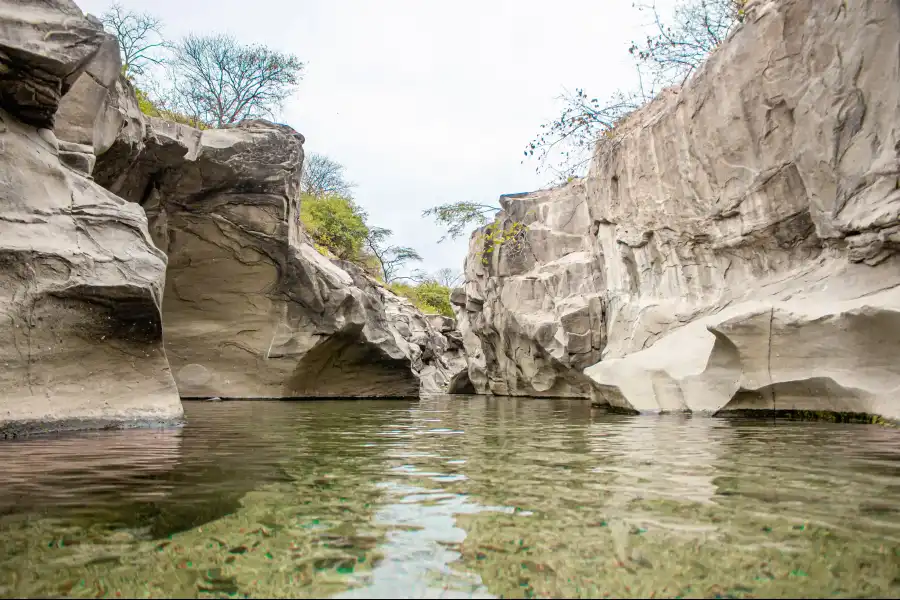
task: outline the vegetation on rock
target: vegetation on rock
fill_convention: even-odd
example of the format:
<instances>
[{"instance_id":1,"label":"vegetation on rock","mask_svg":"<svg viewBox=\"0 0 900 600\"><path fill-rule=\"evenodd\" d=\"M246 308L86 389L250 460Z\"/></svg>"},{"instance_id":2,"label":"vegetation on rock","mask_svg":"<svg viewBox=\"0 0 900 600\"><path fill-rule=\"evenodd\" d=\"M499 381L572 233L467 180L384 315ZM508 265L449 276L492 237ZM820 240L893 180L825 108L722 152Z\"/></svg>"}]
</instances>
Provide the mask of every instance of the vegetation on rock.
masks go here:
<instances>
[{"instance_id":1,"label":"vegetation on rock","mask_svg":"<svg viewBox=\"0 0 900 600\"><path fill-rule=\"evenodd\" d=\"M366 224L366 213L350 198L334 195L323 195L317 196L304 194L301 199L300 219L307 232L320 250L324 249L339 259L365 264L362 252L369 230Z\"/></svg>"},{"instance_id":2,"label":"vegetation on rock","mask_svg":"<svg viewBox=\"0 0 900 600\"><path fill-rule=\"evenodd\" d=\"M450 301L450 288L435 280L430 279L414 284L395 282L389 285L389 289L396 294L407 298L425 314L439 314L444 316L453 317L454 313Z\"/></svg>"},{"instance_id":3,"label":"vegetation on rock","mask_svg":"<svg viewBox=\"0 0 900 600\"><path fill-rule=\"evenodd\" d=\"M483 234L481 234L479 242L481 249L474 254L484 265L488 264L491 256L495 250L501 248L510 243L512 248L517 249L524 247L527 227L523 222L514 221L504 227L497 223L493 223L484 228Z\"/></svg>"},{"instance_id":4,"label":"vegetation on rock","mask_svg":"<svg viewBox=\"0 0 900 600\"><path fill-rule=\"evenodd\" d=\"M304 65L296 56L261 45L244 45L228 34L199 35L191 33L173 44L162 36L162 22L149 14L130 11L115 3L100 18L106 29L117 38L122 56L123 73L137 82L143 91L142 110L148 114L183 123L219 127L247 119L273 116L294 91L302 76ZM161 79L151 66L159 67L166 75Z\"/></svg>"},{"instance_id":5,"label":"vegetation on rock","mask_svg":"<svg viewBox=\"0 0 900 600\"><path fill-rule=\"evenodd\" d=\"M639 90L619 91L608 98L592 97L581 88L572 93L567 91L559 98L563 103L563 109L559 117L541 125L539 133L525 148L524 156L538 158L537 171L547 170L553 173L557 182L564 182L574 175L583 174L598 143L615 142L615 128L632 112L650 100L664 87L684 84L737 25L743 21L745 0L677 0L670 20L664 19L655 4L634 4L638 10L653 13L652 32L644 42L631 44L629 52L634 59L639 77Z\"/></svg>"},{"instance_id":6,"label":"vegetation on rock","mask_svg":"<svg viewBox=\"0 0 900 600\"><path fill-rule=\"evenodd\" d=\"M135 84L134 88L139 107L142 113L148 116L160 118L169 121L186 125L200 129L208 129L208 124L178 112L164 108L153 101L147 93Z\"/></svg>"}]
</instances>

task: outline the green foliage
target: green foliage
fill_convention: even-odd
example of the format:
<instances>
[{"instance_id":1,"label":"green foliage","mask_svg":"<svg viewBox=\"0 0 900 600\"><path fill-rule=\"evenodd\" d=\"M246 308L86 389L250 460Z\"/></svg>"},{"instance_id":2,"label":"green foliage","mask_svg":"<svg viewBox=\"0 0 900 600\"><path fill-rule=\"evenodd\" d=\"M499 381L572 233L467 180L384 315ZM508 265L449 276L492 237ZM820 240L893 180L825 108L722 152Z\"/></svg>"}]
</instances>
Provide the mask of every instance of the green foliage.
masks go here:
<instances>
[{"instance_id":1,"label":"green foliage","mask_svg":"<svg viewBox=\"0 0 900 600\"><path fill-rule=\"evenodd\" d=\"M351 261L365 261L361 251L370 232L365 221L366 215L353 200L335 195L316 196L304 195L301 199L300 219L306 231L318 246L327 250L339 259Z\"/></svg>"},{"instance_id":2,"label":"green foliage","mask_svg":"<svg viewBox=\"0 0 900 600\"><path fill-rule=\"evenodd\" d=\"M207 129L209 125L180 113L162 108L158 103L153 101L147 93L135 85L134 88L140 110L144 114L148 116L160 118L169 121L186 125L200 129Z\"/></svg>"},{"instance_id":3,"label":"green foliage","mask_svg":"<svg viewBox=\"0 0 900 600\"><path fill-rule=\"evenodd\" d=\"M484 232L480 236L480 242L483 248L475 254L478 259L486 266L495 248L500 248L507 244L510 247L516 249L523 247L525 242L525 233L527 230L527 225L522 222L516 221L502 228L498 223L493 223L484 228Z\"/></svg>"},{"instance_id":4,"label":"green foliage","mask_svg":"<svg viewBox=\"0 0 900 600\"><path fill-rule=\"evenodd\" d=\"M370 275L389 284L399 279L408 279L397 276L407 263L423 260L413 248L390 244L391 230L375 226L369 226L367 222L368 214L349 196L349 189L354 186L343 177L343 165L322 156L317 165L309 173L301 200L300 221L320 253L355 263ZM343 194L333 190L344 190Z\"/></svg>"},{"instance_id":5,"label":"green foliage","mask_svg":"<svg viewBox=\"0 0 900 600\"><path fill-rule=\"evenodd\" d=\"M440 238L438 242L443 242L448 238L455 239L466 233L471 227L483 225L487 220L487 215L492 215L500 210L498 206L485 205L464 201L449 203L426 209L422 214L427 217L433 217L438 225L447 229L447 234Z\"/></svg>"},{"instance_id":6,"label":"green foliage","mask_svg":"<svg viewBox=\"0 0 900 600\"><path fill-rule=\"evenodd\" d=\"M396 294L407 298L420 310L426 314L438 314L450 317L455 316L450 301L450 288L434 280L427 280L417 284L408 284L396 282L389 285L389 289Z\"/></svg>"}]
</instances>

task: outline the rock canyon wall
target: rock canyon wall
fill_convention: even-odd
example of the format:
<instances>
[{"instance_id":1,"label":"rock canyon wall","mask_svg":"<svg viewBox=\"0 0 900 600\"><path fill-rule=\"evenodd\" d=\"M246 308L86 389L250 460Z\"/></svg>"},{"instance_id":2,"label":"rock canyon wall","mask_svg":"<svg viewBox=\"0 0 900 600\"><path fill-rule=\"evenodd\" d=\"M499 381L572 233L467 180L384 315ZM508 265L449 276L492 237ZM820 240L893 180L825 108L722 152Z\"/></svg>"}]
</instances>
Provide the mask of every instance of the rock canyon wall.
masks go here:
<instances>
[{"instance_id":1,"label":"rock canyon wall","mask_svg":"<svg viewBox=\"0 0 900 600\"><path fill-rule=\"evenodd\" d=\"M324 257L313 248L299 223L299 181L304 138L287 126L252 120L223 129L201 130L141 115L131 85L122 78L117 42L68 0L0 0L0 148L0 376L0 430L7 433L178 421L183 416L179 396L261 398L342 397L405 397L446 390L465 363L454 327L426 316L353 265Z\"/></svg>"},{"instance_id":2,"label":"rock canyon wall","mask_svg":"<svg viewBox=\"0 0 900 600\"><path fill-rule=\"evenodd\" d=\"M473 233L466 265L466 285L452 295L469 359L469 378L478 392L519 395L589 397L599 404L640 411L820 410L874 413L900 419L900 4L895 0L754 0L747 5L747 18L682 89L670 89L634 114L598 145L587 177L557 189L503 197L495 226L510 233L518 223L527 226L498 248L485 243L487 229Z\"/></svg>"},{"instance_id":3,"label":"rock canyon wall","mask_svg":"<svg viewBox=\"0 0 900 600\"><path fill-rule=\"evenodd\" d=\"M182 409L163 347L161 314L167 257L152 243L143 209L112 194L90 179L87 168L93 159L92 124L119 69L117 52L110 70L96 60L101 47L109 47L109 38L96 20L84 17L75 5L64 0L22 2L0 1L0 149L0 411L0 429L9 432L106 426L122 423L171 422L181 419ZM60 140L54 132L61 100L68 94L79 94L82 79L88 79L95 95L72 122L88 123L91 139ZM85 158L81 171L67 166L70 158ZM57 127L58 132L73 133L73 128Z\"/></svg>"}]
</instances>

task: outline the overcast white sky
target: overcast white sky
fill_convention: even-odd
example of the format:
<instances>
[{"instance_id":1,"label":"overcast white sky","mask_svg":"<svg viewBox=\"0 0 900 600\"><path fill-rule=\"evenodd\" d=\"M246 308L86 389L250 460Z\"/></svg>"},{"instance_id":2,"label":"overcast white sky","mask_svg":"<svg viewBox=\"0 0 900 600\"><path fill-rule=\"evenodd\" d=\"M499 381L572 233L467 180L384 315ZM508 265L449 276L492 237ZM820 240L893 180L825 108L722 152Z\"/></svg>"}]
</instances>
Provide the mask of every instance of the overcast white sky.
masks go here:
<instances>
[{"instance_id":1,"label":"overcast white sky","mask_svg":"<svg viewBox=\"0 0 900 600\"><path fill-rule=\"evenodd\" d=\"M630 40L642 38L648 16L632 8L632 0L261 0L120 0L125 7L153 13L164 21L166 37L176 38L189 32L227 32L248 43L261 43L295 54L307 64L304 80L280 119L305 135L307 152L323 153L345 165L348 177L357 183L356 198L369 213L371 223L393 229L395 243L412 246L424 256L422 267L431 272L443 267L462 268L467 239L437 243L443 232L421 215L422 210L440 203L467 200L491 203L501 194L545 188L551 176L535 174L534 161L522 163L523 149L543 123L561 110L556 97L566 88L582 87L593 96L603 96L634 83L636 74L627 51ZM109 6L110 0L75 0L84 11L99 15Z\"/></svg>"}]
</instances>

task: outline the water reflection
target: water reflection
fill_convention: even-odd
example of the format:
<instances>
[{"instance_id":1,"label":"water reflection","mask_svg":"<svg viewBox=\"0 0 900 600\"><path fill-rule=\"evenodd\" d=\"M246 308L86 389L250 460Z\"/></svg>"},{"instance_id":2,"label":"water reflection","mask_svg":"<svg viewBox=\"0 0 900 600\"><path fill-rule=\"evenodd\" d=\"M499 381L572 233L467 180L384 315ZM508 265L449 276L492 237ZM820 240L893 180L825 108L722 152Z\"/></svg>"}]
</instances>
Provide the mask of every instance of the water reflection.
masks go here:
<instances>
[{"instance_id":1,"label":"water reflection","mask_svg":"<svg viewBox=\"0 0 900 600\"><path fill-rule=\"evenodd\" d=\"M3 466L2 485L0 489L0 514L16 513L22 505L41 510L82 510L90 514L90 507L99 498L115 498L133 502L152 501L166 494L170 486L146 485L147 480L160 478L177 467L181 454L182 437L179 429L101 432L33 438L0 445L0 462Z\"/></svg>"},{"instance_id":2,"label":"water reflection","mask_svg":"<svg viewBox=\"0 0 900 600\"><path fill-rule=\"evenodd\" d=\"M536 597L889 596L900 595L900 438L896 430L871 426L610 415L577 401L434 396L417 402L247 402L186 405L189 424L183 430L110 432L0 444L0 505L5 536L0 541L0 595L132 597Z\"/></svg>"}]
</instances>

